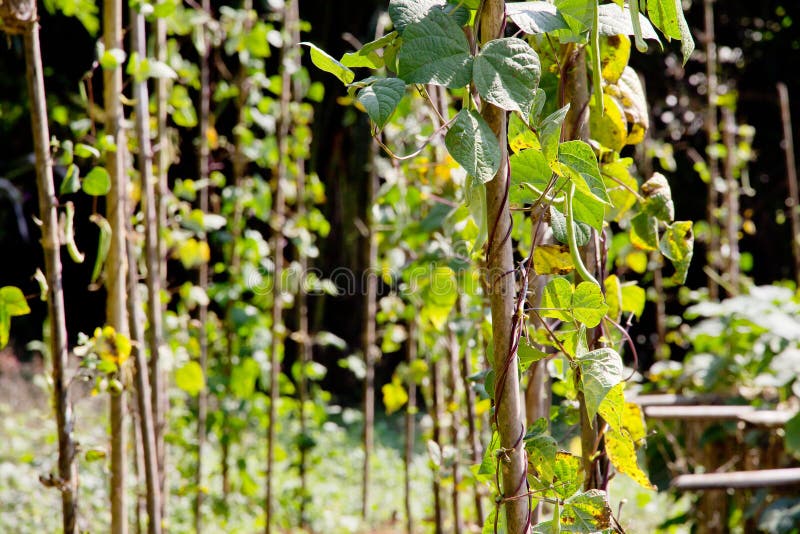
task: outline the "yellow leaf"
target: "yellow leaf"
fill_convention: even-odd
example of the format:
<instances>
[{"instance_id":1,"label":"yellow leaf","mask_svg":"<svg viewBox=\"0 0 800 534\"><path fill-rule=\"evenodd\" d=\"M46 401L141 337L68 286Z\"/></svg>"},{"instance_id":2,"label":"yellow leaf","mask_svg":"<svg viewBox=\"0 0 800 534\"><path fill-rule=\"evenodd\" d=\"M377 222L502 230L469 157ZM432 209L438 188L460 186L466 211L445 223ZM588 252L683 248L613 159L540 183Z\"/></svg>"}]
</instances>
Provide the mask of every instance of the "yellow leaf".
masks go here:
<instances>
[{"instance_id":1,"label":"yellow leaf","mask_svg":"<svg viewBox=\"0 0 800 534\"><path fill-rule=\"evenodd\" d=\"M620 433L612 428L607 431L605 435L605 440L606 452L611 462L618 471L627 475L644 488L653 490L657 489L649 480L648 476L641 470L637 463L637 458L634 443L630 436L625 433Z\"/></svg>"},{"instance_id":2,"label":"yellow leaf","mask_svg":"<svg viewBox=\"0 0 800 534\"><path fill-rule=\"evenodd\" d=\"M625 429L630 435L635 444L646 438L646 431L644 419L641 409L636 403L631 403L627 402L625 405L622 415L622 424Z\"/></svg>"},{"instance_id":3,"label":"yellow leaf","mask_svg":"<svg viewBox=\"0 0 800 534\"><path fill-rule=\"evenodd\" d=\"M399 378L400 377L394 376L391 383L386 384L382 387L383 399L387 415L399 410L408 400L408 395Z\"/></svg>"},{"instance_id":4,"label":"yellow leaf","mask_svg":"<svg viewBox=\"0 0 800 534\"><path fill-rule=\"evenodd\" d=\"M590 127L591 137L604 146L618 152L624 147L627 141L627 122L621 105L615 98L608 94L603 94L604 112L601 116L599 109L592 108L590 114Z\"/></svg>"},{"instance_id":5,"label":"yellow leaf","mask_svg":"<svg viewBox=\"0 0 800 534\"><path fill-rule=\"evenodd\" d=\"M539 245L535 247L533 259L535 272L540 275L551 274L563 275L567 274L574 270L574 265L571 259L568 246L564 245Z\"/></svg>"},{"instance_id":6,"label":"yellow leaf","mask_svg":"<svg viewBox=\"0 0 800 534\"><path fill-rule=\"evenodd\" d=\"M624 425L623 420L623 415L625 411L624 382L620 382L609 391L600 404L598 408L598 412L611 428L618 432L622 431Z\"/></svg>"},{"instance_id":7,"label":"yellow leaf","mask_svg":"<svg viewBox=\"0 0 800 534\"><path fill-rule=\"evenodd\" d=\"M607 83L614 84L618 81L628 63L630 57L631 45L630 39L625 35L612 35L603 37L600 42L601 72L603 78Z\"/></svg>"}]
</instances>

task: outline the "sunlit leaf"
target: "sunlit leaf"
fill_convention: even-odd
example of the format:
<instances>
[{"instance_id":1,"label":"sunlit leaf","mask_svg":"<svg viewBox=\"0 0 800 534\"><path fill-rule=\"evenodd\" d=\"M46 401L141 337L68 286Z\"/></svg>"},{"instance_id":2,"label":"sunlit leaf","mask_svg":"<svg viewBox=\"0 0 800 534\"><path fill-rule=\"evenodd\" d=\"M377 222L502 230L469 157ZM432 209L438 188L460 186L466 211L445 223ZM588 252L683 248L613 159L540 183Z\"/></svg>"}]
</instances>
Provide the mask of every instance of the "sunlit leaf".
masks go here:
<instances>
[{"instance_id":1,"label":"sunlit leaf","mask_svg":"<svg viewBox=\"0 0 800 534\"><path fill-rule=\"evenodd\" d=\"M562 531L587 533L592 532L605 532L611 528L611 517L612 513L604 491L597 489L592 489L569 497L564 503L560 518Z\"/></svg>"},{"instance_id":2,"label":"sunlit leaf","mask_svg":"<svg viewBox=\"0 0 800 534\"><path fill-rule=\"evenodd\" d=\"M20 289L14 286L5 286L0 289L0 348L4 347L8 344L10 329L11 318L17 316L22 316L31 312L24 295Z\"/></svg>"},{"instance_id":3,"label":"sunlit leaf","mask_svg":"<svg viewBox=\"0 0 800 534\"><path fill-rule=\"evenodd\" d=\"M608 311L608 307L604 300L602 292L599 286L591 282L581 282L575 289L572 299L572 312L575 319L589 328L597 326Z\"/></svg>"},{"instance_id":4,"label":"sunlit leaf","mask_svg":"<svg viewBox=\"0 0 800 534\"><path fill-rule=\"evenodd\" d=\"M205 379L202 368L198 362L194 361L189 361L175 371L175 384L182 390L192 396L197 396L205 387Z\"/></svg>"},{"instance_id":5,"label":"sunlit leaf","mask_svg":"<svg viewBox=\"0 0 800 534\"><path fill-rule=\"evenodd\" d=\"M633 440L625 431L621 433L611 428L605 433L605 441L606 453L611 462L618 471L627 475L641 486L647 489L656 489L649 480L647 476L637 464L637 457Z\"/></svg>"},{"instance_id":6,"label":"sunlit leaf","mask_svg":"<svg viewBox=\"0 0 800 534\"><path fill-rule=\"evenodd\" d=\"M408 400L408 394L403 386L399 377L395 376L390 383L383 385L381 389L383 397L383 402L386 409L386 414L388 415L393 413L400 409Z\"/></svg>"},{"instance_id":7,"label":"sunlit leaf","mask_svg":"<svg viewBox=\"0 0 800 534\"><path fill-rule=\"evenodd\" d=\"M486 44L474 60L473 75L475 86L481 96L487 101L505 110L519 112L526 117L530 114L541 74L539 57L526 41L516 38L503 38L493 40Z\"/></svg>"},{"instance_id":8,"label":"sunlit leaf","mask_svg":"<svg viewBox=\"0 0 800 534\"><path fill-rule=\"evenodd\" d=\"M657 250L659 246L658 229L658 220L654 217L644 212L641 212L631 219L630 238L633 245L641 250L650 251Z\"/></svg>"},{"instance_id":9,"label":"sunlit leaf","mask_svg":"<svg viewBox=\"0 0 800 534\"><path fill-rule=\"evenodd\" d=\"M111 190L111 180L108 172L103 166L97 166L92 169L84 178L82 182L82 188L85 193L92 196L104 196Z\"/></svg>"},{"instance_id":10,"label":"sunlit leaf","mask_svg":"<svg viewBox=\"0 0 800 534\"><path fill-rule=\"evenodd\" d=\"M661 239L660 250L663 255L670 260L676 270L671 279L678 284L683 284L686 278L693 254L694 239L691 221L676 221L668 226Z\"/></svg>"},{"instance_id":11,"label":"sunlit leaf","mask_svg":"<svg viewBox=\"0 0 800 534\"><path fill-rule=\"evenodd\" d=\"M668 37L681 40L681 49L683 57L683 63L686 63L694 50L695 45L691 32L684 16L682 4L681 0L648 0L647 5L648 15L653 24Z\"/></svg>"},{"instance_id":12,"label":"sunlit leaf","mask_svg":"<svg viewBox=\"0 0 800 534\"><path fill-rule=\"evenodd\" d=\"M422 19L409 25L403 34L404 41L398 57L398 75L407 83L429 83L453 88L466 86L472 78L472 58L467 40L459 24L440 9L433 9Z\"/></svg>"},{"instance_id":13,"label":"sunlit leaf","mask_svg":"<svg viewBox=\"0 0 800 534\"><path fill-rule=\"evenodd\" d=\"M537 245L533 254L534 269L538 275L551 274L564 275L569 273L575 269L570 256L569 249L566 245Z\"/></svg>"},{"instance_id":14,"label":"sunlit leaf","mask_svg":"<svg viewBox=\"0 0 800 534\"><path fill-rule=\"evenodd\" d=\"M530 1L528 2L510 2L506 4L506 15L524 32L531 35L551 32L563 29L568 29L569 27L564 19L552 3L540 1Z\"/></svg>"},{"instance_id":15,"label":"sunlit leaf","mask_svg":"<svg viewBox=\"0 0 800 534\"><path fill-rule=\"evenodd\" d=\"M627 141L627 123L621 106L616 99L608 94L603 94L604 112L601 114L599 109L593 106L590 112L590 127L591 137L603 146L611 149L617 152L621 151Z\"/></svg>"},{"instance_id":16,"label":"sunlit leaf","mask_svg":"<svg viewBox=\"0 0 800 534\"><path fill-rule=\"evenodd\" d=\"M670 186L665 176L657 172L641 186L641 192L645 200L643 204L643 208L645 212L661 221L671 223L674 219L674 205Z\"/></svg>"},{"instance_id":17,"label":"sunlit leaf","mask_svg":"<svg viewBox=\"0 0 800 534\"><path fill-rule=\"evenodd\" d=\"M337 77L342 83L347 84L351 83L355 77L355 73L347 67L331 56L326 52L310 42L303 42L299 44L309 47L312 62L316 67Z\"/></svg>"},{"instance_id":18,"label":"sunlit leaf","mask_svg":"<svg viewBox=\"0 0 800 534\"><path fill-rule=\"evenodd\" d=\"M518 348L518 353L520 372L524 374L532 364L545 358L549 355L548 354L529 344L524 338L520 340Z\"/></svg>"},{"instance_id":19,"label":"sunlit leaf","mask_svg":"<svg viewBox=\"0 0 800 534\"><path fill-rule=\"evenodd\" d=\"M600 348L577 357L581 372L581 387L585 398L587 411L589 418L593 419L601 403L611 389L623 379L623 368L621 356L614 350L610 348Z\"/></svg>"}]
</instances>

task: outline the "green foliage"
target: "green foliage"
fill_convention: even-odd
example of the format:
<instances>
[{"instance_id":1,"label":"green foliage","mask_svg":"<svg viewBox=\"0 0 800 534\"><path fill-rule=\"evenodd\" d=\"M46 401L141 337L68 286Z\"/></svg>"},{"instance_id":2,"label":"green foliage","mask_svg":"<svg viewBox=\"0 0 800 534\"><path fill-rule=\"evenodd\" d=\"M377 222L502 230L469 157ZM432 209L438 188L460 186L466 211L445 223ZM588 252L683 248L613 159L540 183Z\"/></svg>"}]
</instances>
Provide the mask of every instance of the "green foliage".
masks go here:
<instances>
[{"instance_id":1,"label":"green foliage","mask_svg":"<svg viewBox=\"0 0 800 534\"><path fill-rule=\"evenodd\" d=\"M24 295L19 288L12 286L0 287L0 348L5 347L8 343L12 317L27 315L30 310Z\"/></svg>"}]
</instances>

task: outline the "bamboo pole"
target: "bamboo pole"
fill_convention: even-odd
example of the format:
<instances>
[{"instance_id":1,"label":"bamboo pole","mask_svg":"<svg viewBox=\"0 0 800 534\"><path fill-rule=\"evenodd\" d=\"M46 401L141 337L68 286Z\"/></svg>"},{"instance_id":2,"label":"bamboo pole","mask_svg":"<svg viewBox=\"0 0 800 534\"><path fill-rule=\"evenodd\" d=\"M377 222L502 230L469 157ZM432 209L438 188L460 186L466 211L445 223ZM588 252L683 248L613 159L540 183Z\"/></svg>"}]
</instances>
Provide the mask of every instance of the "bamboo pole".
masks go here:
<instances>
[{"instance_id":1,"label":"bamboo pole","mask_svg":"<svg viewBox=\"0 0 800 534\"><path fill-rule=\"evenodd\" d=\"M798 181L792 127L790 106L788 89L784 83L779 83L777 87L780 103L782 127L783 131L783 148L785 152L786 172L789 195L787 201L790 211L790 217L792 232L792 250L794 261L795 278L797 287L800 287L800 210L800 193L798 193Z\"/></svg>"},{"instance_id":2,"label":"bamboo pole","mask_svg":"<svg viewBox=\"0 0 800 534\"><path fill-rule=\"evenodd\" d=\"M413 499L411 485L412 478L411 473L411 468L413 461L413 453L415 437L416 398L417 394L416 383L411 372L414 363L417 357L417 330L416 319L414 318L408 321L408 336L406 347L406 355L409 374L407 407L405 417L405 440L404 463L404 501L406 516L407 534L413 534L415 530L412 509L412 503Z\"/></svg>"},{"instance_id":3,"label":"bamboo pole","mask_svg":"<svg viewBox=\"0 0 800 534\"><path fill-rule=\"evenodd\" d=\"M714 273L718 272L720 257L720 237L716 227L719 196L716 186L719 170L717 151L712 149L719 139L717 96L718 90L717 65L718 65L715 37L714 10L713 5L715 0L703 0L704 12L707 90L707 102L705 124L707 140L707 163L710 180L707 189L707 197L706 216L709 227L709 239L706 259L708 266ZM715 276L709 276L708 282L709 296L713 301L719 298L719 286Z\"/></svg>"},{"instance_id":4,"label":"bamboo pole","mask_svg":"<svg viewBox=\"0 0 800 534\"><path fill-rule=\"evenodd\" d=\"M76 447L72 434L74 422L65 373L68 365L68 344L66 324L56 196L49 148L50 138L47 117L46 98L35 0L29 3L29 16L22 20L27 85L31 106L31 122L34 144L39 210L42 232L41 244L44 254L47 291L48 320L51 329L49 343L52 362L53 398L58 440L58 465L59 489L61 494L62 526L64 534L77 534L78 494L78 479L75 461Z\"/></svg>"},{"instance_id":5,"label":"bamboo pole","mask_svg":"<svg viewBox=\"0 0 800 534\"><path fill-rule=\"evenodd\" d=\"M200 83L198 177L204 185L200 191L199 208L205 215L209 209L209 182L210 148L208 138L210 123L210 107L211 99L209 54L210 40L208 36L208 28L205 23L200 33ZM206 430L208 407L208 390L204 387L198 394L197 444L196 490L194 508L195 532L203 532L203 503L204 499L205 465ZM198 312L199 331L198 336L200 353L199 362L204 376L208 376L208 337L207 333L208 311L208 302L200 302ZM198 284L204 293L208 291L209 279L209 269L207 261L199 265ZM210 0L202 0L201 6L206 15L211 16ZM203 239L207 244L207 237L204 232Z\"/></svg>"},{"instance_id":6,"label":"bamboo pole","mask_svg":"<svg viewBox=\"0 0 800 534\"><path fill-rule=\"evenodd\" d=\"M726 154L723 163L724 176L726 185L723 200L725 207L725 243L727 247L723 256L723 264L728 286L728 296L735 296L739 291L739 282L740 274L739 263L740 259L739 250L739 221L740 189L738 180L736 176L736 129L734 113L729 107L723 107L722 112L723 123L722 128L722 137L723 143L726 148Z\"/></svg>"},{"instance_id":7,"label":"bamboo pole","mask_svg":"<svg viewBox=\"0 0 800 534\"><path fill-rule=\"evenodd\" d=\"M112 239L105 267L107 295L107 323L120 333L127 336L129 332L126 305L127 294L126 277L128 267L125 235L127 208L127 177L125 167L125 154L126 142L123 124L124 115L120 97L122 93L122 66L104 69L104 96L106 132L112 139L117 150L107 152L106 165L111 183L111 188L106 198L106 213L112 232ZM126 442L125 427L126 421L125 394L124 389L117 394L111 393L110 398L111 453L111 534L126 534L128 530L126 471ZM122 8L120 0L105 0L103 12L104 44L106 50L122 49Z\"/></svg>"},{"instance_id":8,"label":"bamboo pole","mask_svg":"<svg viewBox=\"0 0 800 534\"><path fill-rule=\"evenodd\" d=\"M289 156L289 137L291 121L290 105L292 92L291 70L287 64L294 53L285 41L281 51L280 71L281 81L281 91L279 103L278 129L276 133L279 157L274 175L275 189L273 198L272 235L273 264L272 339L270 362L270 393L267 456L266 522L265 529L266 534L270 534L273 522L274 500L274 456L277 422L277 406L280 401L279 380L281 369L281 362L284 352L284 333L282 291L282 284L285 242L282 230L285 220L285 197L284 188L288 178L287 160ZM286 25L287 18L294 8L290 7L296 0L289 0L283 7L284 36L287 36Z\"/></svg>"},{"instance_id":9,"label":"bamboo pole","mask_svg":"<svg viewBox=\"0 0 800 534\"><path fill-rule=\"evenodd\" d=\"M161 534L161 502L159 469L155 430L155 418L150 379L154 381L153 390L161 388L159 368L149 377L145 351L145 335L143 325L137 316L140 308L136 257L133 244L128 242L128 265L129 269L128 288L128 310L135 351L137 394L147 490L148 530L149 534ZM149 94L146 80L133 80L136 118L135 126L139 149L138 159L140 178L144 194L145 226L145 253L148 273L155 274L147 277L148 307L150 325L148 342L151 352L151 358L157 359L161 337L160 290L160 281L157 275L159 261L156 238L157 229L153 170L153 158L150 136ZM143 16L131 7L132 33L132 47L142 59L146 53L145 21ZM133 231L128 220L128 232Z\"/></svg>"},{"instance_id":10,"label":"bamboo pole","mask_svg":"<svg viewBox=\"0 0 800 534\"><path fill-rule=\"evenodd\" d=\"M527 468L523 442L525 427L522 417L517 358L514 321L516 289L515 285L512 243L510 238L511 228L511 218L508 196L510 175L507 152L507 114L490 103L483 103L481 114L497 137L501 150L500 166L494 178L486 184L487 210L487 222L490 229L485 269L492 320L494 356L493 366L497 375L496 383L495 414L501 445L507 453L508 461L501 462L502 480L501 497L506 499L505 503L508 532L512 534L522 534L527 531L530 521L529 499L522 497L527 491ZM485 43L500 36L505 23L505 0L485 0L481 11L480 24L481 42Z\"/></svg>"},{"instance_id":11,"label":"bamboo pole","mask_svg":"<svg viewBox=\"0 0 800 534\"><path fill-rule=\"evenodd\" d=\"M148 271L148 294L159 294L159 299L150 301L150 307L158 306L157 314L163 317L164 305L161 301L159 292L150 289L150 277L157 278L159 287L164 289L167 284L167 245L161 230L167 227L167 206L169 190L168 182L169 156L168 125L167 127L169 81L167 77L156 78L156 97L157 135L156 139L157 159L157 176L153 201L156 208L156 248L159 260L157 272ZM166 463L167 453L164 438L169 402L167 392L168 383L161 366L158 348L163 340L163 331L161 340L151 334L149 370L152 387L152 405L156 436L156 442L159 464L159 484L162 501L161 517L165 521L168 517L169 486L166 475L167 467ZM159 17L155 23L155 54L158 61L167 62L167 37L166 22ZM163 325L156 315L151 315L149 319L152 325ZM154 347L155 341L159 344Z\"/></svg>"},{"instance_id":12,"label":"bamboo pole","mask_svg":"<svg viewBox=\"0 0 800 534\"><path fill-rule=\"evenodd\" d=\"M460 448L459 431L461 427L460 412L457 406L460 406L461 396L459 389L459 373L460 345L451 321L448 325L449 383L450 395L449 406L452 407L450 428L451 432L451 442L454 452L451 470L453 485L451 493L451 502L453 517L451 526L453 534L461 534L464 528L460 498L461 487L459 487L462 477L460 469Z\"/></svg>"}]
</instances>

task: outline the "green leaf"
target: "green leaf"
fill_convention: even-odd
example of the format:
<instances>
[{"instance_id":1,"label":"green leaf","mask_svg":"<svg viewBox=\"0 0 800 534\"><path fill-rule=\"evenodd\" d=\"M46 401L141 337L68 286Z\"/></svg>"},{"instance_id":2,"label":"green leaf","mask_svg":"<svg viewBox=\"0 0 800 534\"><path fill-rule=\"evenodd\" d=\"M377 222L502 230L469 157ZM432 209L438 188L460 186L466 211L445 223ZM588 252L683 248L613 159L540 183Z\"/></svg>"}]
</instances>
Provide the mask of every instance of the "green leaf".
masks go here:
<instances>
[{"instance_id":1,"label":"green leaf","mask_svg":"<svg viewBox=\"0 0 800 534\"><path fill-rule=\"evenodd\" d=\"M554 206L552 204L549 208L550 224L553 234L557 241L564 244L568 244L567 225L566 216ZM573 221L576 243L579 247L584 246L588 243L591 236L591 227L584 223Z\"/></svg>"},{"instance_id":2,"label":"green leaf","mask_svg":"<svg viewBox=\"0 0 800 534\"><path fill-rule=\"evenodd\" d=\"M108 171L103 166L96 166L84 178L82 184L82 190L87 194L93 196L104 196L110 191L111 185L110 177Z\"/></svg>"},{"instance_id":3,"label":"green leaf","mask_svg":"<svg viewBox=\"0 0 800 534\"><path fill-rule=\"evenodd\" d=\"M357 51L344 54L341 60L342 64L347 67L365 67L375 69L382 67L385 63L384 58L378 55L377 51L392 44L397 37L398 31L394 31L378 39L365 44Z\"/></svg>"},{"instance_id":4,"label":"green leaf","mask_svg":"<svg viewBox=\"0 0 800 534\"><path fill-rule=\"evenodd\" d=\"M424 304L420 314L424 319L428 319L437 330L443 330L447 322L448 317L458 297L458 283L455 272L447 266L437 266L430 273L430 278L422 291L422 297Z\"/></svg>"},{"instance_id":5,"label":"green leaf","mask_svg":"<svg viewBox=\"0 0 800 534\"><path fill-rule=\"evenodd\" d=\"M523 338L519 341L518 351L519 365L521 373L525 373L532 364L545 358L549 355L536 347L529 344L528 341Z\"/></svg>"},{"instance_id":6,"label":"green leaf","mask_svg":"<svg viewBox=\"0 0 800 534\"><path fill-rule=\"evenodd\" d=\"M515 24L524 32L531 35L546 33L569 28L567 23L553 4L539 0L540 1L518 2L511 2L506 4L506 13L508 17Z\"/></svg>"},{"instance_id":7,"label":"green leaf","mask_svg":"<svg viewBox=\"0 0 800 534\"><path fill-rule=\"evenodd\" d=\"M558 148L558 161L579 175L584 180L575 180L577 191L591 194L604 203L609 204L610 200L601 176L597 160L591 147L584 141L575 140L561 143Z\"/></svg>"},{"instance_id":8,"label":"green leaf","mask_svg":"<svg viewBox=\"0 0 800 534\"><path fill-rule=\"evenodd\" d=\"M638 183L635 177L631 175L630 168L632 161L630 158L623 158L612 162L601 165L601 172L611 204L605 216L610 220L619 222L623 217L637 202Z\"/></svg>"},{"instance_id":9,"label":"green leaf","mask_svg":"<svg viewBox=\"0 0 800 534\"><path fill-rule=\"evenodd\" d=\"M608 503L606 493L598 489L592 489L572 496L565 501L560 518L562 531L588 533L611 531L611 521L612 512Z\"/></svg>"},{"instance_id":10,"label":"green leaf","mask_svg":"<svg viewBox=\"0 0 800 534\"><path fill-rule=\"evenodd\" d=\"M73 163L67 169L65 177L60 186L59 193L63 195L77 192L81 188L80 179L80 171L78 166Z\"/></svg>"},{"instance_id":11,"label":"green leaf","mask_svg":"<svg viewBox=\"0 0 800 534\"><path fill-rule=\"evenodd\" d=\"M645 290L632 282L622 286L621 290L622 294L622 303L621 307L622 311L631 312L639 319L643 313L646 301L646 294Z\"/></svg>"},{"instance_id":12,"label":"green leaf","mask_svg":"<svg viewBox=\"0 0 800 534\"><path fill-rule=\"evenodd\" d=\"M251 358L245 358L232 368L230 376L230 384L231 392L235 398L243 400L251 397L255 390L257 381L261 374L261 369L259 363Z\"/></svg>"},{"instance_id":13,"label":"green leaf","mask_svg":"<svg viewBox=\"0 0 800 534\"><path fill-rule=\"evenodd\" d=\"M79 250L75 241L74 220L75 211L73 202L67 202L65 205L64 235L68 252L73 261L77 263L82 263L84 260L84 255Z\"/></svg>"},{"instance_id":14,"label":"green leaf","mask_svg":"<svg viewBox=\"0 0 800 534\"><path fill-rule=\"evenodd\" d=\"M547 434L547 421L543 418L539 418L533 425L524 438L524 442L525 448L528 454L528 461L533 467L537 476L543 485L547 486L553 482L555 477L555 466L558 447L556 440L551 436Z\"/></svg>"},{"instance_id":15,"label":"green leaf","mask_svg":"<svg viewBox=\"0 0 800 534\"><path fill-rule=\"evenodd\" d=\"M621 35L631 36L635 34L630 12L627 4L623 7L612 3L607 4L603 4L599 6L599 33L606 36ZM660 43L660 40L655 30L650 22L642 13L638 14L641 31L641 36L646 39L654 40Z\"/></svg>"},{"instance_id":16,"label":"green leaf","mask_svg":"<svg viewBox=\"0 0 800 534\"><path fill-rule=\"evenodd\" d=\"M497 138L491 128L477 112L470 110L462 109L451 126L445 138L445 144L451 156L472 176L483 183L491 181L494 177L500 165L501 153Z\"/></svg>"},{"instance_id":17,"label":"green leaf","mask_svg":"<svg viewBox=\"0 0 800 534\"><path fill-rule=\"evenodd\" d=\"M559 145L561 134L562 124L569 110L569 104L554 112L541 121L538 127L539 138L546 161L549 165L558 160L559 152Z\"/></svg>"},{"instance_id":18,"label":"green leaf","mask_svg":"<svg viewBox=\"0 0 800 534\"><path fill-rule=\"evenodd\" d=\"M341 63L324 51L312 43L308 42L302 42L298 44L309 47L312 62L316 67L337 77L345 85L353 82L355 75L353 71Z\"/></svg>"},{"instance_id":19,"label":"green leaf","mask_svg":"<svg viewBox=\"0 0 800 534\"><path fill-rule=\"evenodd\" d=\"M175 371L175 382L178 387L193 397L198 395L205 387L205 378L200 364L195 361L189 361Z\"/></svg>"},{"instance_id":20,"label":"green leaf","mask_svg":"<svg viewBox=\"0 0 800 534\"><path fill-rule=\"evenodd\" d=\"M533 204L541 197L550 180L552 173L545 159L542 151L535 149L529 149L510 156L511 176L511 184L509 194L511 203L516 206L523 204Z\"/></svg>"},{"instance_id":21,"label":"green leaf","mask_svg":"<svg viewBox=\"0 0 800 534\"><path fill-rule=\"evenodd\" d=\"M100 158L100 152L95 147L82 143L77 143L74 147L74 154L79 157L84 158Z\"/></svg>"},{"instance_id":22,"label":"green leaf","mask_svg":"<svg viewBox=\"0 0 800 534\"><path fill-rule=\"evenodd\" d=\"M386 78L377 80L373 84L362 89L358 93L357 99L365 108L369 116L379 129L382 129L393 113L401 100L405 92L406 85L404 81L397 78Z\"/></svg>"},{"instance_id":23,"label":"green leaf","mask_svg":"<svg viewBox=\"0 0 800 534\"><path fill-rule=\"evenodd\" d=\"M787 421L784 428L785 432L785 437L784 439L786 451L797 459L800 459L800 412Z\"/></svg>"},{"instance_id":24,"label":"green leaf","mask_svg":"<svg viewBox=\"0 0 800 534\"><path fill-rule=\"evenodd\" d=\"M85 454L84 457L87 462L93 462L105 459L107 455L106 451L102 449L88 449Z\"/></svg>"},{"instance_id":25,"label":"green leaf","mask_svg":"<svg viewBox=\"0 0 800 534\"><path fill-rule=\"evenodd\" d=\"M681 0L649 0L647 3L647 9L649 17L653 24L668 37L681 40L681 48L683 56L683 65L687 62L694 49L694 41L687 23L684 16Z\"/></svg>"},{"instance_id":26,"label":"green leaf","mask_svg":"<svg viewBox=\"0 0 800 534\"><path fill-rule=\"evenodd\" d=\"M589 419L593 419L601 403L611 389L623 379L623 368L621 356L614 350L610 348L600 348L577 357L581 372L581 388L584 394Z\"/></svg>"},{"instance_id":27,"label":"green leaf","mask_svg":"<svg viewBox=\"0 0 800 534\"><path fill-rule=\"evenodd\" d=\"M556 0L555 5L572 32L577 36L589 31L592 26L594 15L594 9L596 5L596 0Z\"/></svg>"},{"instance_id":28,"label":"green leaf","mask_svg":"<svg viewBox=\"0 0 800 534\"><path fill-rule=\"evenodd\" d=\"M694 239L691 221L676 221L668 227L661 239L660 248L662 254L671 261L675 270L671 280L677 284L684 284L693 254Z\"/></svg>"},{"instance_id":29,"label":"green leaf","mask_svg":"<svg viewBox=\"0 0 800 534\"><path fill-rule=\"evenodd\" d=\"M105 70L112 70L120 67L125 62L126 56L125 51L119 48L113 48L104 51L99 60L100 66Z\"/></svg>"},{"instance_id":30,"label":"green leaf","mask_svg":"<svg viewBox=\"0 0 800 534\"><path fill-rule=\"evenodd\" d=\"M609 425L613 429L619 431L623 431L623 421L625 410L624 382L620 382L611 389L600 404L598 408L598 413Z\"/></svg>"},{"instance_id":31,"label":"green leaf","mask_svg":"<svg viewBox=\"0 0 800 534\"><path fill-rule=\"evenodd\" d=\"M517 38L504 38L493 40L486 44L474 60L473 75L475 86L479 94L487 101L505 110L519 112L525 117L530 115L541 73L541 68L538 54L524 41Z\"/></svg>"},{"instance_id":32,"label":"green leaf","mask_svg":"<svg viewBox=\"0 0 800 534\"><path fill-rule=\"evenodd\" d=\"M618 320L621 312L621 303L622 299L621 286L618 276L611 274L604 281L605 296L609 309L607 315L612 319L616 321Z\"/></svg>"},{"instance_id":33,"label":"green leaf","mask_svg":"<svg viewBox=\"0 0 800 534\"><path fill-rule=\"evenodd\" d=\"M567 499L580 489L583 484L584 474L582 470L582 458L565 451L557 451L554 467L554 491L559 498L563 499Z\"/></svg>"},{"instance_id":34,"label":"green leaf","mask_svg":"<svg viewBox=\"0 0 800 534\"><path fill-rule=\"evenodd\" d=\"M400 377L394 376L391 383L384 384L381 389L383 397L383 400L387 415L394 413L402 407L408 400L408 395L399 378Z\"/></svg>"},{"instance_id":35,"label":"green leaf","mask_svg":"<svg viewBox=\"0 0 800 534\"><path fill-rule=\"evenodd\" d=\"M625 432L619 432L612 428L605 433L605 449L609 459L614 466L618 471L627 475L644 488L655 490L656 488L649 480L647 476L637 464L637 457L634 443L630 436Z\"/></svg>"},{"instance_id":36,"label":"green leaf","mask_svg":"<svg viewBox=\"0 0 800 534\"><path fill-rule=\"evenodd\" d=\"M641 250L650 251L657 250L659 246L658 233L658 220L645 212L641 212L631 219L630 238L633 245Z\"/></svg>"},{"instance_id":37,"label":"green leaf","mask_svg":"<svg viewBox=\"0 0 800 534\"><path fill-rule=\"evenodd\" d=\"M674 204L672 198L670 186L666 178L661 173L655 172L652 177L641 186L641 192L644 197L644 201L643 208L645 212L661 221L669 223L674 220Z\"/></svg>"},{"instance_id":38,"label":"green leaf","mask_svg":"<svg viewBox=\"0 0 800 534\"><path fill-rule=\"evenodd\" d=\"M550 280L546 285L542 294L540 316L558 319L565 321L572 321L573 317L570 311L572 303L573 287L571 283L564 278L558 277Z\"/></svg>"},{"instance_id":39,"label":"green leaf","mask_svg":"<svg viewBox=\"0 0 800 534\"><path fill-rule=\"evenodd\" d=\"M0 289L0 348L4 347L8 344L10 331L11 318L17 316L22 316L31 312L24 295L20 289L14 286L5 286Z\"/></svg>"},{"instance_id":40,"label":"green leaf","mask_svg":"<svg viewBox=\"0 0 800 534\"><path fill-rule=\"evenodd\" d=\"M110 248L111 236L112 231L109 223L105 218L100 215L95 213L90 216L90 221L96 224L99 228L98 249L91 277L91 283L95 283L98 279L101 273Z\"/></svg>"},{"instance_id":41,"label":"green leaf","mask_svg":"<svg viewBox=\"0 0 800 534\"><path fill-rule=\"evenodd\" d=\"M403 35L404 42L399 54L399 66L398 75L408 84L416 83L440 85L453 88L466 86L472 80L472 67L473 59L470 53L469 44L464 33L458 23L439 9L433 9L424 18L409 25Z\"/></svg>"},{"instance_id":42,"label":"green leaf","mask_svg":"<svg viewBox=\"0 0 800 534\"><path fill-rule=\"evenodd\" d=\"M602 292L599 286L591 282L581 282L577 287L572 297L572 312L575 319L589 328L593 328L598 325L609 309L604 300Z\"/></svg>"},{"instance_id":43,"label":"green leaf","mask_svg":"<svg viewBox=\"0 0 800 534\"><path fill-rule=\"evenodd\" d=\"M451 17L459 27L467 23L470 16L469 11L460 7L449 5L443 0L391 0L388 9L391 20L399 34L403 35L408 26L423 19L431 12L437 11Z\"/></svg>"}]
</instances>

